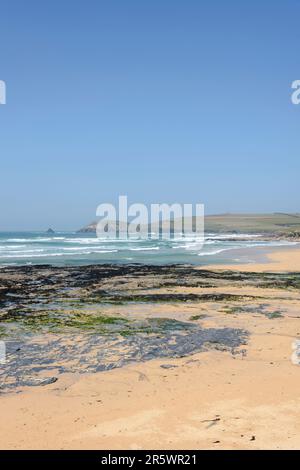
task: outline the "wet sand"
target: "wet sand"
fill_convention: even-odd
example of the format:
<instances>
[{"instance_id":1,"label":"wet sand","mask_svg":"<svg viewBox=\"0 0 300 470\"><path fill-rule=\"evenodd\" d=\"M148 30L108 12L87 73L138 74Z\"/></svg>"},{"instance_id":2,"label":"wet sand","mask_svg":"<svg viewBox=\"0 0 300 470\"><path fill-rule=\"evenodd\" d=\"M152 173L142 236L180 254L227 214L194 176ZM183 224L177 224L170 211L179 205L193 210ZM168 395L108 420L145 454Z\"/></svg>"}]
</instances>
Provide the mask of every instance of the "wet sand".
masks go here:
<instances>
[{"instance_id":1,"label":"wet sand","mask_svg":"<svg viewBox=\"0 0 300 470\"><path fill-rule=\"evenodd\" d=\"M229 263L223 266L217 265L208 265L207 268L212 269L226 269L235 271L252 272L250 271L259 272L300 272L300 254L299 243L294 247L287 246L280 249L280 251L276 248L256 248L254 255L249 257L254 259L254 261L250 263L239 263L233 264ZM248 254L252 252L253 248L248 250Z\"/></svg>"},{"instance_id":2,"label":"wet sand","mask_svg":"<svg viewBox=\"0 0 300 470\"><path fill-rule=\"evenodd\" d=\"M248 332L247 342L230 349L221 343L208 343L205 348L182 357L161 356L151 360L133 361L115 369L93 373L71 372L52 369L38 373L45 378L56 375L56 382L40 386L20 386L0 393L0 448L27 449L226 449L300 449L300 366L292 363L293 342L300 337L300 294L297 276L281 277L280 272L300 272L300 249L270 253L269 263L253 265L212 267L198 280L193 273L177 276L166 273L156 286L158 275L142 274L143 284L136 289L141 280L136 273L123 277L125 295L139 295L139 301L117 305L114 301L105 307L106 314L129 316L133 319L166 318L194 325L200 329L230 329ZM275 272L279 277L239 276L241 271L251 273ZM106 278L103 282L106 292L112 293L112 286L117 284L116 292L120 293L121 285ZM232 277L208 275L213 272L224 273L228 268L239 275ZM142 295L170 296L170 303L163 296L150 303ZM47 332L42 337L46 345L57 332ZM178 299L178 294L200 296L184 301ZM172 278L171 286L161 281Z\"/></svg>"}]
</instances>

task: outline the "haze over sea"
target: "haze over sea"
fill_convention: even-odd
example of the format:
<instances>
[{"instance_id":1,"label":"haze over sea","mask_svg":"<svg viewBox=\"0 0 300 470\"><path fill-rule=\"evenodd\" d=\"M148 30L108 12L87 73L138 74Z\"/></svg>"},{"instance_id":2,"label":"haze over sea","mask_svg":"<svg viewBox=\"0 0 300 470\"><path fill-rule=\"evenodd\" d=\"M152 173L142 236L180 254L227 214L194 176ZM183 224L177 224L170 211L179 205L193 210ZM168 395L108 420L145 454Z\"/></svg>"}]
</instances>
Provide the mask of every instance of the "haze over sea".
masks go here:
<instances>
[{"instance_id":1,"label":"haze over sea","mask_svg":"<svg viewBox=\"0 0 300 470\"><path fill-rule=\"evenodd\" d=\"M251 253L258 251L250 249L259 247L266 248L294 245L296 243L283 240L261 240L258 234L245 234L241 235L206 233L203 247L201 240L194 235L165 240L153 239L133 239L123 240L108 238L97 238L94 233L57 232L53 234L42 232L1 232L0 237L0 266L32 264L71 265L80 265L104 263L137 263L154 264L185 263L201 265L233 262L251 262Z\"/></svg>"}]
</instances>

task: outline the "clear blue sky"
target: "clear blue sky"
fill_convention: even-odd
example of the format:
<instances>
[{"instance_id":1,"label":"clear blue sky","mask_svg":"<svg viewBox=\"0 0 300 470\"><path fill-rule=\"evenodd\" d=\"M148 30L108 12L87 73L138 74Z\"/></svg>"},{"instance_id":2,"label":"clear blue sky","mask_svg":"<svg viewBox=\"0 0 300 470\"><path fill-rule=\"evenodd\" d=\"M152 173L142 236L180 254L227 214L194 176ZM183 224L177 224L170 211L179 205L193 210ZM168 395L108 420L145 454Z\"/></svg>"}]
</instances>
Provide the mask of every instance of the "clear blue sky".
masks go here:
<instances>
[{"instance_id":1,"label":"clear blue sky","mask_svg":"<svg viewBox=\"0 0 300 470\"><path fill-rule=\"evenodd\" d=\"M0 78L7 83L7 104L0 107L0 146L1 168L0 203L0 230L33 229L76 229L94 219L96 207L100 202L114 202L119 194L128 194L131 202L204 202L208 213L247 211L300 211L299 184L300 160L300 108L291 104L291 82L300 78L299 39L300 2L296 0L216 0L63 0L2 0L0 4Z\"/></svg>"}]
</instances>

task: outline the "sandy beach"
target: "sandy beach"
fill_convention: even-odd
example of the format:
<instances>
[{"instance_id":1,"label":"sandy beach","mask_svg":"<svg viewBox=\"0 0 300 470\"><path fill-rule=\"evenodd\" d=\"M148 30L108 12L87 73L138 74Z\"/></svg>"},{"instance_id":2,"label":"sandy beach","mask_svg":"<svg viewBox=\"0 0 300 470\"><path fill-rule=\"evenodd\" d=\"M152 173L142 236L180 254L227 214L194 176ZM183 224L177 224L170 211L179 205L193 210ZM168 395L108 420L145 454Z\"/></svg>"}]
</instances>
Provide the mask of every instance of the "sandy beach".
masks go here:
<instances>
[{"instance_id":1,"label":"sandy beach","mask_svg":"<svg viewBox=\"0 0 300 470\"><path fill-rule=\"evenodd\" d=\"M253 271L262 273L263 272L300 272L300 249L296 247L292 248L288 247L283 250L273 250L268 252L265 256L268 260L265 262L259 262L244 264L227 264L221 269L226 269L236 271L240 271L249 272ZM221 267L218 265L209 265L208 268L211 269L218 269Z\"/></svg>"},{"instance_id":2,"label":"sandy beach","mask_svg":"<svg viewBox=\"0 0 300 470\"><path fill-rule=\"evenodd\" d=\"M295 50L299 41L300 0L282 1L134 0L122 1L35 1L1 1L0 134L1 175L0 202L0 464L16 462L78 463L102 465L202 465L207 450L300 450L300 207L298 191L300 168L300 72ZM240 453L214 452L212 457L240 465Z\"/></svg>"},{"instance_id":3,"label":"sandy beach","mask_svg":"<svg viewBox=\"0 0 300 470\"><path fill-rule=\"evenodd\" d=\"M121 313L127 309L133 319L140 311L144 315L187 322L205 329L234 329L247 332L247 342L232 348L211 345L200 351L178 357L161 357L150 360L130 362L122 367L95 373L60 373L56 382L41 386L20 386L0 394L0 449L273 449L298 449L300 445L300 366L292 362L293 344L300 336L300 298L298 285L290 278L280 278L273 286L264 278L258 282L259 277L231 280L223 278L220 285L189 285L180 278L177 286L164 286L159 289L160 294L195 294L203 296L192 302L161 302L113 307ZM208 272L230 270L235 272L268 273L300 272L300 249L290 249L268 255L269 262L264 264L219 267L211 266L207 268ZM204 294L216 294L214 300ZM52 336L49 332L45 337L45 342ZM155 291L148 286L148 294ZM135 282L132 277L124 282ZM143 289L147 288L147 277Z\"/></svg>"}]
</instances>

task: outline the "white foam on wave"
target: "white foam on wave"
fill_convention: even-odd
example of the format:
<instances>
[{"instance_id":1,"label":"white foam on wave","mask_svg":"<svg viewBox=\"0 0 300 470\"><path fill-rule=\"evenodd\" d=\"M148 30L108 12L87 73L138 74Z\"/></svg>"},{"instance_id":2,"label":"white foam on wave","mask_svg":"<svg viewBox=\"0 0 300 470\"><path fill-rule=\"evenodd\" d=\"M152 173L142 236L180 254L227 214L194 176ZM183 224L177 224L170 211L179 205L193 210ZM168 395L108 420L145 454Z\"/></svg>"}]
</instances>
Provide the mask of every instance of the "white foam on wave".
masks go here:
<instances>
[{"instance_id":1,"label":"white foam on wave","mask_svg":"<svg viewBox=\"0 0 300 470\"><path fill-rule=\"evenodd\" d=\"M207 252L209 251L202 252L200 252L196 255L201 256L209 256L218 254L222 252L230 250L232 248L223 248L218 250Z\"/></svg>"},{"instance_id":2,"label":"white foam on wave","mask_svg":"<svg viewBox=\"0 0 300 470\"><path fill-rule=\"evenodd\" d=\"M70 257L80 255L100 254L113 253L118 252L118 250L102 250L84 251L80 251L68 254L64 252L56 253L50 253L43 251L45 250L39 250L44 252L42 253L44 254L24 254L18 253L20 254L14 254L0 255L0 259L15 258L15 259L22 258L38 258L59 257L63 256Z\"/></svg>"},{"instance_id":3,"label":"white foam on wave","mask_svg":"<svg viewBox=\"0 0 300 470\"><path fill-rule=\"evenodd\" d=\"M1 246L0 244L0 251L10 250L11 249L26 248L27 245L23 245L25 244L21 245L3 245Z\"/></svg>"},{"instance_id":4,"label":"white foam on wave","mask_svg":"<svg viewBox=\"0 0 300 470\"><path fill-rule=\"evenodd\" d=\"M203 243L199 242L192 243L188 243L183 245L172 246L172 249L177 249L194 250L201 249L203 247Z\"/></svg>"},{"instance_id":5,"label":"white foam on wave","mask_svg":"<svg viewBox=\"0 0 300 470\"><path fill-rule=\"evenodd\" d=\"M83 251L81 250L96 250L97 248L105 250L107 250L107 247L101 246L97 247L93 246L88 245L90 246L67 247L61 247L60 249L67 252L74 252L79 250ZM111 250L115 250L118 251L116 247L110 247Z\"/></svg>"},{"instance_id":6,"label":"white foam on wave","mask_svg":"<svg viewBox=\"0 0 300 470\"><path fill-rule=\"evenodd\" d=\"M129 248L129 251L147 251L160 250L160 247L141 247L137 248Z\"/></svg>"},{"instance_id":7,"label":"white foam on wave","mask_svg":"<svg viewBox=\"0 0 300 470\"><path fill-rule=\"evenodd\" d=\"M24 238L7 238L9 239L4 239L4 242L11 242L15 243L22 242L20 243L28 242L31 240L27 238L26 239Z\"/></svg>"},{"instance_id":8,"label":"white foam on wave","mask_svg":"<svg viewBox=\"0 0 300 470\"><path fill-rule=\"evenodd\" d=\"M51 237L35 237L33 238L11 238L4 240L7 242L19 243L17 242L26 243L38 243L49 242L55 240L55 238ZM58 238L61 239L63 238Z\"/></svg>"},{"instance_id":9,"label":"white foam on wave","mask_svg":"<svg viewBox=\"0 0 300 470\"><path fill-rule=\"evenodd\" d=\"M222 234L210 233L206 233L205 235L205 239L223 240L230 239L255 239L261 237L261 234L251 234L245 233L247 234L237 233L226 233Z\"/></svg>"},{"instance_id":10,"label":"white foam on wave","mask_svg":"<svg viewBox=\"0 0 300 470\"><path fill-rule=\"evenodd\" d=\"M22 249L24 250L7 250L7 254L25 254L44 252L43 253L46 251L43 249L24 249L26 250Z\"/></svg>"},{"instance_id":11,"label":"white foam on wave","mask_svg":"<svg viewBox=\"0 0 300 470\"><path fill-rule=\"evenodd\" d=\"M286 246L290 246L299 244L296 242L292 242L280 240L276 241L266 241L256 242L250 243L248 242L244 244L240 243L237 245L233 245L221 248L217 250L203 252L199 252L197 256L209 256L218 254L225 251L236 250L248 248L262 247L263 248L269 247Z\"/></svg>"},{"instance_id":12,"label":"white foam on wave","mask_svg":"<svg viewBox=\"0 0 300 470\"><path fill-rule=\"evenodd\" d=\"M141 241L145 242L145 239L137 238L131 238L131 237L127 239L107 237L99 237L87 238L81 237L83 238L66 238L65 241L66 243L75 244L80 244L86 245L86 244L113 243L121 244L124 243L129 244L136 243L140 243Z\"/></svg>"}]
</instances>

